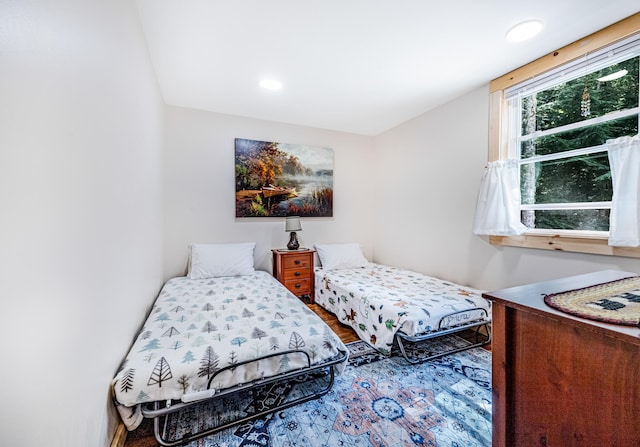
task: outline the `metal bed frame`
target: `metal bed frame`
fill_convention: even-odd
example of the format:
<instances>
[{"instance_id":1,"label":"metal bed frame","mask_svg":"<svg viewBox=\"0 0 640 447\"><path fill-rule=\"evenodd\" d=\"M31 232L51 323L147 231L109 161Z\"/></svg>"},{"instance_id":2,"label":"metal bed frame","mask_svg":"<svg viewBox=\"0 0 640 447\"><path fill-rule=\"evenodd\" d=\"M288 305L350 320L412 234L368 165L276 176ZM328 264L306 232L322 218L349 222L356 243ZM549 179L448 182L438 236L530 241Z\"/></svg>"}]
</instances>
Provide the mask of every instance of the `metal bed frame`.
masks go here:
<instances>
[{"instance_id":1,"label":"metal bed frame","mask_svg":"<svg viewBox=\"0 0 640 447\"><path fill-rule=\"evenodd\" d=\"M185 444L229 428L252 420L323 396L331 389L334 383L336 365L345 362L349 353L343 350L338 358L313 365L307 352L300 350L288 350L237 363L220 369L209 379L208 389L185 398L181 401L159 401L143 404L141 410L144 417L153 419L154 434L159 444L168 447ZM328 383L321 388L307 395L303 395L292 400L279 403L260 409L254 404L254 411L245 415L202 430L196 433L188 433L177 439L168 439L167 432L169 418L172 414L206 402L231 396L242 391L248 391L252 394L254 402L257 402L256 395L257 390L271 385L273 386L295 380L302 382L313 380L319 381L328 379ZM226 371L230 371L239 366L270 358L294 353L306 356L307 366L266 378L255 380L249 383L242 383L229 388L218 390L210 388L215 377Z\"/></svg>"},{"instance_id":2,"label":"metal bed frame","mask_svg":"<svg viewBox=\"0 0 640 447\"><path fill-rule=\"evenodd\" d=\"M483 308L477 307L451 313L442 317L438 324L438 329L434 331L413 336L408 335L401 331L396 332L395 339L402 355L408 363L415 364L465 350L490 344L492 336L490 327L491 323L487 310ZM408 355L408 351L416 349L421 343L457 334L469 330L474 330L474 340L468 340L462 345L443 352L438 352L430 355L417 357ZM459 325L445 327L443 323L446 319L459 314L476 311L477 310L482 312L483 316L471 322ZM486 335L479 332L484 328ZM406 341L411 346L405 346Z\"/></svg>"}]
</instances>

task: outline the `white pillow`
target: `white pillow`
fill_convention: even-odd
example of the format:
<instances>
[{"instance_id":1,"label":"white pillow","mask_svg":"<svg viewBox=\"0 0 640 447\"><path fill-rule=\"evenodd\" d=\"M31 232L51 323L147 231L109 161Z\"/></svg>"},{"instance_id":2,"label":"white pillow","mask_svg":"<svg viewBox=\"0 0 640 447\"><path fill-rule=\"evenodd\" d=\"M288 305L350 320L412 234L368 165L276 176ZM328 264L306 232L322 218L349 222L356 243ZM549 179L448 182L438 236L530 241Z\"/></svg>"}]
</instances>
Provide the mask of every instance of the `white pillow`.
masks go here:
<instances>
[{"instance_id":1,"label":"white pillow","mask_svg":"<svg viewBox=\"0 0 640 447\"><path fill-rule=\"evenodd\" d=\"M360 245L356 243L351 243L347 244L316 244L315 247L324 270L344 269L365 267L369 264L362 252Z\"/></svg>"},{"instance_id":2,"label":"white pillow","mask_svg":"<svg viewBox=\"0 0 640 447\"><path fill-rule=\"evenodd\" d=\"M246 275L250 275L254 273L254 257L255 243L239 243L237 244L192 244L189 265L189 270L188 277L191 279L199 279L215 277Z\"/></svg>"}]
</instances>

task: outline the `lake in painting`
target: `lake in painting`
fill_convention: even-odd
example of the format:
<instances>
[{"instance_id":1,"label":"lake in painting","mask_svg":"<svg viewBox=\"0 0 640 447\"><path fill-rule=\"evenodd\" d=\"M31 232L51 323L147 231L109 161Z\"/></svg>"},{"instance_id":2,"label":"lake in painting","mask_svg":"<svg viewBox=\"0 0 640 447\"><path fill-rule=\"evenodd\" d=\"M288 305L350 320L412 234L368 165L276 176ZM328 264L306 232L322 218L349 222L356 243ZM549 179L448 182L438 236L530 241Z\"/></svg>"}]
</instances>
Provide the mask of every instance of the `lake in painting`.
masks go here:
<instances>
[{"instance_id":1,"label":"lake in painting","mask_svg":"<svg viewBox=\"0 0 640 447\"><path fill-rule=\"evenodd\" d=\"M236 138L235 143L236 217L281 217L294 215L304 217L332 217L333 193L333 149L320 147L253 140Z\"/></svg>"}]
</instances>

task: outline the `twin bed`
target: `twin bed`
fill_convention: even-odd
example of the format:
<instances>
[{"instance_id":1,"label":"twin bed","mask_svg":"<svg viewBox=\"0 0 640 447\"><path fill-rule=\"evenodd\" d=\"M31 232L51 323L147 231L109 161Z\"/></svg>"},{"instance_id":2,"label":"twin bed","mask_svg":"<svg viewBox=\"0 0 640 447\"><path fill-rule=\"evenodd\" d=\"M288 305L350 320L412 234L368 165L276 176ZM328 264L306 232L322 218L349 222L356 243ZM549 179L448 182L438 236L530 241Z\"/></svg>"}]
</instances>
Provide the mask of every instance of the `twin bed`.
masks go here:
<instances>
[{"instance_id":1,"label":"twin bed","mask_svg":"<svg viewBox=\"0 0 640 447\"><path fill-rule=\"evenodd\" d=\"M182 444L238 424L321 396L331 389L335 375L342 372L348 359L348 349L326 324L300 300L269 274L253 268L254 244L192 245L188 276L170 279L163 287L112 383L114 401L128 430L134 430L145 417L153 419L155 437L162 446ZM357 244L315 246L323 266L316 271L316 302L355 329L359 336L383 353L389 354L396 345L409 362L425 361L425 356L409 354L420 341L472 329L476 332L476 343L446 343L446 348L427 358L487 343L490 339L490 305L476 290L399 269L368 263ZM240 394L248 396L248 403L229 415L221 416L215 426L177 435L169 429L171 417L204 402L220 401L219 409L237 402ZM280 391L293 382L318 384L284 398L257 398L275 389Z\"/></svg>"},{"instance_id":2,"label":"twin bed","mask_svg":"<svg viewBox=\"0 0 640 447\"><path fill-rule=\"evenodd\" d=\"M407 270L368 262L358 244L315 245L322 265L315 269L315 302L332 313L343 323L352 327L360 338L388 356L395 348L411 363L421 362L458 351L488 344L491 339L491 303L481 296L482 291ZM429 340L428 344L419 343Z\"/></svg>"},{"instance_id":3,"label":"twin bed","mask_svg":"<svg viewBox=\"0 0 640 447\"><path fill-rule=\"evenodd\" d=\"M268 273L252 269L254 244L229 244L225 245L193 246L188 277L173 278L164 285L128 354L112 382L114 400L127 429L134 430L145 417L154 419L154 433L161 446L179 445L260 416L321 396L331 388L334 376L342 371L348 358L347 348L322 320ZM238 397L241 393L250 395L245 406L238 408L234 415L221 417L215 426L176 436L170 432L170 420L180 412L206 401L220 400L222 408L238 404ZM293 393L284 399L281 389L293 381L318 383L309 393Z\"/></svg>"}]
</instances>

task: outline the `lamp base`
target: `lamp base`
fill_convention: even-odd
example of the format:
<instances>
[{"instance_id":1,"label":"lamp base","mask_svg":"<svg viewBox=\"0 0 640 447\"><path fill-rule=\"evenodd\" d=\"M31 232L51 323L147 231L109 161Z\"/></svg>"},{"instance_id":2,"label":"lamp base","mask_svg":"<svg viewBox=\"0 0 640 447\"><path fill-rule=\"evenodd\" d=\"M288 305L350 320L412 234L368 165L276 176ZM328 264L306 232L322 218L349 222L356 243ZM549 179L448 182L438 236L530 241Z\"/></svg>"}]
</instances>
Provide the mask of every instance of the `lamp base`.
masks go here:
<instances>
[{"instance_id":1,"label":"lamp base","mask_svg":"<svg viewBox=\"0 0 640 447\"><path fill-rule=\"evenodd\" d=\"M287 243L287 248L290 250L297 250L299 247L299 241L298 243L296 232L291 232L290 235L290 239L288 245Z\"/></svg>"}]
</instances>

